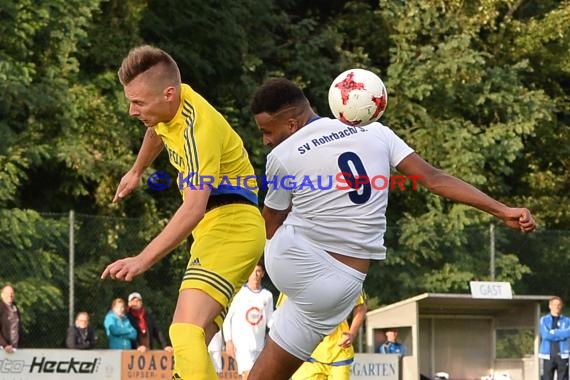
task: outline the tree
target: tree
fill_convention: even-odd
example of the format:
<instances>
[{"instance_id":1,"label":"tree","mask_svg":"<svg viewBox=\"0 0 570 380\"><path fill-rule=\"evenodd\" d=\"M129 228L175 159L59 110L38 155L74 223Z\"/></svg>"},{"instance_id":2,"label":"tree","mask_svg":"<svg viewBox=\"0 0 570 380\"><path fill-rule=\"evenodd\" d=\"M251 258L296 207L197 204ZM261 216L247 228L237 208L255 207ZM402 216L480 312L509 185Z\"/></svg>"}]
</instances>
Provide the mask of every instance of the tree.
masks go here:
<instances>
[{"instance_id":1,"label":"tree","mask_svg":"<svg viewBox=\"0 0 570 380\"><path fill-rule=\"evenodd\" d=\"M71 124L73 98L69 78L77 72L77 61L72 57L77 39L84 37L84 28L93 9L98 6L98 1L23 1L16 2L4 1L1 10L3 20L0 31L3 37L3 43L0 49L0 88L4 94L0 102L0 145L0 159L3 169L0 175L3 185L0 191L0 204L2 216L0 227L0 251L3 263L0 275L1 281L14 283L22 313L24 327L29 330L42 320L45 313L57 314L63 304L63 289L65 282L65 261L59 248L66 226L60 222L41 218L36 211L28 209L25 187L29 184L34 171L51 161L55 164L63 164L57 138L63 134ZM37 200L52 183L44 177L30 191Z\"/></svg>"},{"instance_id":2,"label":"tree","mask_svg":"<svg viewBox=\"0 0 570 380\"><path fill-rule=\"evenodd\" d=\"M550 98L545 91L525 83L525 77L532 69L527 61L500 59L491 53L500 34L512 28L509 6L514 2L479 1L477 5L454 1L431 4L421 1L396 2L382 1L375 15L380 25L386 25L390 42L390 61L385 77L390 95L389 106L382 120L401 135L427 160L450 173L466 180L507 203L518 203L517 190L510 185L510 177L516 175L514 162L523 157L525 144L539 126L551 119L554 111ZM445 201L422 190L416 193L394 193L391 198L389 222L397 215L393 231L388 236L388 246L393 247L386 265L375 266L368 285L372 289L381 289L381 298L390 301L402 295L422 291L467 291L468 279L486 279L486 245L473 246L466 231L485 227L492 219L465 206ZM519 264L516 256L505 256L500 260L510 260L512 265L504 274L506 278L519 279L529 270ZM398 275L389 284L374 282L391 277L387 273ZM398 284L403 290L390 294Z\"/></svg>"},{"instance_id":3,"label":"tree","mask_svg":"<svg viewBox=\"0 0 570 380\"><path fill-rule=\"evenodd\" d=\"M80 73L79 47L87 44L88 30L92 30L91 17L98 9L101 1L49 1L7 2L1 7L4 21L0 27L4 42L0 50L0 86L4 95L0 101L0 159L3 169L0 175L3 185L0 189L0 211L3 217L0 227L0 254L4 264L0 272L0 280L14 283L23 313L24 326L30 334L27 344L37 346L53 345L65 330L66 321L68 229L67 209L106 215L121 209L125 215L130 209L110 205L118 179L132 158L130 136L123 110L125 102L119 95L119 84L112 84L108 72ZM105 228L93 229L78 247L81 255L79 259L78 282L88 293L104 267L102 257L112 257L119 250L124 251L149 238L138 231L135 239L116 236L122 231L127 231L131 221L116 219ZM152 231L156 224L156 209L148 193L138 192L129 202L145 224L141 230ZM65 325L57 327L45 323L45 314ZM100 305L108 305L107 292L102 292L97 300ZM37 211L65 213L49 217L41 215ZM92 65L94 69L107 70L106 66ZM100 46L101 41L92 41L94 46ZM117 288L107 286L113 293ZM120 244L127 239L127 246Z\"/></svg>"},{"instance_id":4,"label":"tree","mask_svg":"<svg viewBox=\"0 0 570 380\"><path fill-rule=\"evenodd\" d=\"M46 312L55 322L65 321L66 260L68 232L67 211L76 210L78 308L93 309L95 321L101 318L113 297L127 293L130 285L99 281L100 270L114 258L135 253L157 233L181 202L177 190L157 192L143 186L121 204L110 204L119 179L133 162L145 129L125 112L127 105L115 72L131 47L147 42L165 49L179 62L183 78L222 112L242 137L258 174L263 174L266 153L248 107L252 91L268 76L285 76L301 84L319 115L329 116L326 92L333 78L350 66L375 70L386 82L389 94L388 108L381 121L407 140L426 160L470 182L508 204L528 204L538 217L542 230L569 229L568 192L568 142L569 4L553 0L404 1L303 1L241 0L232 2L101 0L0 0L0 91L0 214L0 257L6 265L0 267L0 282L14 282L24 313L26 329L40 332L47 339L37 345L49 345L62 328L41 327ZM420 191L392 191L388 212L388 261L373 264L366 282L367 291L383 304L426 291L466 291L469 279L488 280L488 225L495 220L487 215ZM567 271L568 243L565 232L523 235L497 227L497 279L510 280L516 292L557 293ZM131 285L148 295L166 325L174 297L161 297L162 292L176 292L179 279L189 250L183 246ZM176 177L163 154L148 171L160 170Z\"/></svg>"}]
</instances>

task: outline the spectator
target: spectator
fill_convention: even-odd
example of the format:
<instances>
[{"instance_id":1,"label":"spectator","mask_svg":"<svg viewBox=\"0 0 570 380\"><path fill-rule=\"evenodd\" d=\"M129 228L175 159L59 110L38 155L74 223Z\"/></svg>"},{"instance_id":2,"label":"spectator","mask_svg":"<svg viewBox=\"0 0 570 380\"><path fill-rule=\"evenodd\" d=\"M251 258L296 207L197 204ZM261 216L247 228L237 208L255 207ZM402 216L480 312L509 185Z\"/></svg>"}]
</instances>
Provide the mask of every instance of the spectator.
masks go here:
<instances>
[{"instance_id":1,"label":"spectator","mask_svg":"<svg viewBox=\"0 0 570 380\"><path fill-rule=\"evenodd\" d=\"M133 327L125 313L125 305L124 300L120 298L113 299L111 310L105 315L104 324L105 331L108 338L109 348L114 349L132 349L132 341L137 338L137 330Z\"/></svg>"},{"instance_id":2,"label":"spectator","mask_svg":"<svg viewBox=\"0 0 570 380\"><path fill-rule=\"evenodd\" d=\"M539 350L539 356L543 361L543 380L553 380L555 371L559 380L568 380L569 370L569 348L568 341L570 329L570 318L561 314L563 303L561 297L554 297L549 300L549 305L550 313L541 317L540 324L540 328L541 342Z\"/></svg>"},{"instance_id":3,"label":"spectator","mask_svg":"<svg viewBox=\"0 0 570 380\"><path fill-rule=\"evenodd\" d=\"M0 302L0 346L5 352L12 353L17 348L18 348L21 341L22 333L20 314L17 306L14 302L15 295L14 288L10 285L6 285L2 288L1 295L2 302Z\"/></svg>"},{"instance_id":4,"label":"spectator","mask_svg":"<svg viewBox=\"0 0 570 380\"><path fill-rule=\"evenodd\" d=\"M208 346L208 351L216 372L219 376L223 370L222 353L223 339L222 335L222 331L220 329L214 336L210 342Z\"/></svg>"},{"instance_id":5,"label":"spectator","mask_svg":"<svg viewBox=\"0 0 570 380\"><path fill-rule=\"evenodd\" d=\"M95 347L96 340L93 328L89 324L89 314L83 310L76 315L75 324L69 327L67 332L66 343L66 347L73 349L91 349Z\"/></svg>"},{"instance_id":6,"label":"spectator","mask_svg":"<svg viewBox=\"0 0 570 380\"><path fill-rule=\"evenodd\" d=\"M383 329L374 329L374 351L375 353L379 353L380 347L386 340L386 335Z\"/></svg>"},{"instance_id":7,"label":"spectator","mask_svg":"<svg viewBox=\"0 0 570 380\"><path fill-rule=\"evenodd\" d=\"M127 315L131 323L137 331L137 336L135 341L133 341L133 348L136 348L138 351L143 352L153 348L153 338L157 341L164 350L172 352L172 348L157 324L153 314L148 308L144 307L143 300L141 294L137 292L133 292L128 297L128 310Z\"/></svg>"},{"instance_id":8,"label":"spectator","mask_svg":"<svg viewBox=\"0 0 570 380\"><path fill-rule=\"evenodd\" d=\"M386 337L386 341L378 348L378 353L387 354L398 354L403 357L406 353L406 347L401 343L397 341L398 337L398 330L395 328L389 328L385 330Z\"/></svg>"},{"instance_id":9,"label":"spectator","mask_svg":"<svg viewBox=\"0 0 570 380\"><path fill-rule=\"evenodd\" d=\"M268 322L272 317L274 307L272 293L262 287L261 282L265 273L262 266L259 262L249 277L247 282L239 291L231 303L223 325L223 335L226 342L226 352L236 360L239 374L242 380L247 380L249 372L264 346Z\"/></svg>"}]
</instances>

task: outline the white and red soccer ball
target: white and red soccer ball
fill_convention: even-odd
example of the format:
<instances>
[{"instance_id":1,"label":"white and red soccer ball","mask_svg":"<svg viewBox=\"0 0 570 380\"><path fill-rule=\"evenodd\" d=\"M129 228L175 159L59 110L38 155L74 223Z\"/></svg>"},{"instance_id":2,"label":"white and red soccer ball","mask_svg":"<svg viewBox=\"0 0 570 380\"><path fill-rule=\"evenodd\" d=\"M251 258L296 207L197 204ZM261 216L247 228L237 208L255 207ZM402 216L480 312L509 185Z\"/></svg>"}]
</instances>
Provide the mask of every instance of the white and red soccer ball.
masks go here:
<instances>
[{"instance_id":1,"label":"white and red soccer ball","mask_svg":"<svg viewBox=\"0 0 570 380\"><path fill-rule=\"evenodd\" d=\"M328 95L329 105L334 117L338 119L346 124L354 126L364 126L379 119L384 112L387 106L387 93L386 88L383 82L377 75L370 71L363 69L350 69L340 74L331 84Z\"/></svg>"}]
</instances>

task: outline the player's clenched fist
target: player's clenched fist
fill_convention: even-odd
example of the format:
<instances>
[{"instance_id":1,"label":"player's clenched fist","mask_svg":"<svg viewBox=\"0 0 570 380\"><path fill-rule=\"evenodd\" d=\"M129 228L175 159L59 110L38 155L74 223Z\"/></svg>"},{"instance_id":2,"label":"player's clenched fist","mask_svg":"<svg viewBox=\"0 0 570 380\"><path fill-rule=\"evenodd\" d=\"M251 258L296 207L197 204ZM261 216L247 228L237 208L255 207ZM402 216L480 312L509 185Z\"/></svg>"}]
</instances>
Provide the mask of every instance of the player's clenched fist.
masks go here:
<instances>
[{"instance_id":1,"label":"player's clenched fist","mask_svg":"<svg viewBox=\"0 0 570 380\"><path fill-rule=\"evenodd\" d=\"M505 216L501 218L506 225L514 229L518 229L524 232L533 232L536 228L536 223L531 213L528 209L524 208L509 208Z\"/></svg>"}]
</instances>

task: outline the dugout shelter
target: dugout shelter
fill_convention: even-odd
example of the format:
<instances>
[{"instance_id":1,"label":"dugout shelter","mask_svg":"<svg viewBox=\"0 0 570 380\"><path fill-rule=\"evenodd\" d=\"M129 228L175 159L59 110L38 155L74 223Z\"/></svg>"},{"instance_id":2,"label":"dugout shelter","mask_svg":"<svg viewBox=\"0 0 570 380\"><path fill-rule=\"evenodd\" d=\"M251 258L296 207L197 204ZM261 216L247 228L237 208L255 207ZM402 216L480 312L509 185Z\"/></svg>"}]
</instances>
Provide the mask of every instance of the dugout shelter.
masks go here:
<instances>
[{"instance_id":1,"label":"dugout shelter","mask_svg":"<svg viewBox=\"0 0 570 380\"><path fill-rule=\"evenodd\" d=\"M541 314L541 305L546 304L552 296L526 295L516 295L509 299L489 299L473 298L471 294L453 294L425 293L367 312L366 339L367 352L374 352L378 342L379 331L391 327L397 327L399 332L398 340L406 346L407 353L400 362L402 380L419 380L420 374L430 378L434 373L443 371L449 373L451 379L478 380L491 374L508 374L512 380L540 379L540 364L538 353L540 340L539 325ZM522 350L521 357L512 357L512 351ZM505 350L510 352L505 358Z\"/></svg>"}]
</instances>

